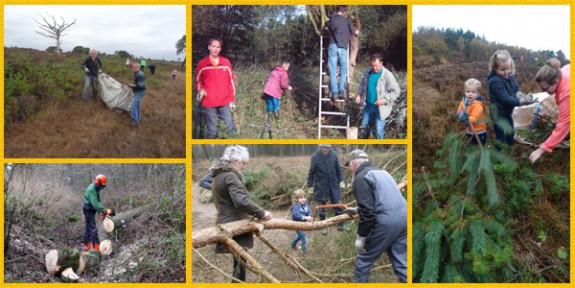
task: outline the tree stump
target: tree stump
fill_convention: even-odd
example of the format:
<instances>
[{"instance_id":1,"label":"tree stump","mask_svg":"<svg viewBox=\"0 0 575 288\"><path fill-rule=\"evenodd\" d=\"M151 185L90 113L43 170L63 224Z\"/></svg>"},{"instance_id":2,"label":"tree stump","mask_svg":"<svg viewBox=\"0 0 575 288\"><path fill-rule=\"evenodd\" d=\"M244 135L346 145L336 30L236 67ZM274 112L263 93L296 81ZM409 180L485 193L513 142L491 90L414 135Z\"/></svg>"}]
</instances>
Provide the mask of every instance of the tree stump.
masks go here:
<instances>
[{"instance_id":1,"label":"tree stump","mask_svg":"<svg viewBox=\"0 0 575 288\"><path fill-rule=\"evenodd\" d=\"M149 208L149 204L145 206L143 206L125 212L116 214L116 216L112 217L108 216L103 220L103 224L104 230L108 233L110 233L117 229L123 228L127 227L128 223L140 215Z\"/></svg>"}]
</instances>

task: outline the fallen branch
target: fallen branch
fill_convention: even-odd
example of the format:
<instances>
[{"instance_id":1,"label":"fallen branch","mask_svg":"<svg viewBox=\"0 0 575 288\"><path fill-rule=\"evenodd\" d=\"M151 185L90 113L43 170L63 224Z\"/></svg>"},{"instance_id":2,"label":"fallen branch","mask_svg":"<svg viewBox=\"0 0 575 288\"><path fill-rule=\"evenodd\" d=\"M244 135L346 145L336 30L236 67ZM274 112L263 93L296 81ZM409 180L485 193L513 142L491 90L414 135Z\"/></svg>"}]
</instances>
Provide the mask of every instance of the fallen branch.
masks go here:
<instances>
[{"instance_id":1,"label":"fallen branch","mask_svg":"<svg viewBox=\"0 0 575 288\"><path fill-rule=\"evenodd\" d=\"M215 227L209 228L193 233L192 238L192 244L193 248L200 248L211 244L220 243L225 243L229 237L230 238L247 233L260 232L266 229L300 230L305 231L318 230L339 224L354 219L354 218L346 214L342 214L322 221L308 222L303 222L278 219L274 219L264 222L248 220L249 219L220 224Z\"/></svg>"},{"instance_id":2,"label":"fallen branch","mask_svg":"<svg viewBox=\"0 0 575 288\"><path fill-rule=\"evenodd\" d=\"M286 264L290 266L298 272L302 272L312 278L316 281L320 283L324 283L320 279L314 276L298 262L295 258L291 257L288 257L292 255L287 254L285 255L274 245L268 240L259 232L256 233L256 234L264 244L265 244L286 263Z\"/></svg>"},{"instance_id":3,"label":"fallen branch","mask_svg":"<svg viewBox=\"0 0 575 288\"><path fill-rule=\"evenodd\" d=\"M193 252L195 252L204 262L217 271L225 277L233 280L235 281L242 282L244 282L240 280L225 272L207 260L197 249L193 248L192 247Z\"/></svg>"},{"instance_id":4,"label":"fallen branch","mask_svg":"<svg viewBox=\"0 0 575 288\"><path fill-rule=\"evenodd\" d=\"M278 280L266 270L249 254L236 242L233 239L225 237L223 243L231 250L242 258L256 270L256 273L264 277L273 283L280 283L280 281Z\"/></svg>"}]
</instances>

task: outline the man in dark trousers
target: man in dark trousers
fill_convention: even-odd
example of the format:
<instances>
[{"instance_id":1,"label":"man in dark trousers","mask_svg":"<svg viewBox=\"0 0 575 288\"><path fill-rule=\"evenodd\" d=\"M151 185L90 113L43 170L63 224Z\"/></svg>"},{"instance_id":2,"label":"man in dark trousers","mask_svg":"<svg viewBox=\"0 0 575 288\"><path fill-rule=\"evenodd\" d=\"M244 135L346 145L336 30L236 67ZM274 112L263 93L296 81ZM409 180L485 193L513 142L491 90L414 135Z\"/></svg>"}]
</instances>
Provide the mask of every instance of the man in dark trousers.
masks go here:
<instances>
[{"instance_id":1,"label":"man in dark trousers","mask_svg":"<svg viewBox=\"0 0 575 288\"><path fill-rule=\"evenodd\" d=\"M361 150L355 150L350 153L350 160L346 164L354 174L353 193L359 207L346 209L346 213L359 213L360 217L355 245L358 252L354 273L354 282L368 282L371 268L375 261L380 258L382 253L386 251L391 262L395 273L403 283L407 283L407 247L406 243L407 225L406 201L399 190L395 181L389 173L369 163L367 154Z\"/></svg>"},{"instance_id":2,"label":"man in dark trousers","mask_svg":"<svg viewBox=\"0 0 575 288\"><path fill-rule=\"evenodd\" d=\"M329 17L330 24L330 42L328 48L328 61L330 81L331 98L334 102L336 96L343 100L345 93L345 85L348 72L348 63L349 57L348 53L350 34L359 35L359 30L355 28L350 20L345 15L347 11L347 6L341 5L337 7L337 12ZM340 71L339 84L337 80L337 72L338 62L340 67Z\"/></svg>"},{"instance_id":3,"label":"man in dark trousers","mask_svg":"<svg viewBox=\"0 0 575 288\"><path fill-rule=\"evenodd\" d=\"M307 180L308 194L313 196L314 205L326 205L328 201L332 204L341 204L340 197L341 199L340 189L345 188L345 183L337 155L332 149L332 144L319 144L319 149L312 156ZM318 209L319 216L322 221L326 219L326 209ZM348 222L338 225L338 230L349 230ZM334 207L335 216L343 214L343 210L338 207ZM326 227L320 230L322 235L327 235L328 231Z\"/></svg>"},{"instance_id":4,"label":"man in dark trousers","mask_svg":"<svg viewBox=\"0 0 575 288\"><path fill-rule=\"evenodd\" d=\"M101 60L97 57L98 51L95 49L91 49L90 53L90 57L87 57L82 63L81 67L85 72L84 79L83 100L86 104L88 100L88 90L91 85L92 87L92 95L95 101L97 99L97 95L98 73L101 73L103 66Z\"/></svg>"},{"instance_id":5,"label":"man in dark trousers","mask_svg":"<svg viewBox=\"0 0 575 288\"><path fill-rule=\"evenodd\" d=\"M106 215L115 215L114 210L106 209L100 202L100 191L106 187L107 180L105 175L100 174L95 179L93 183L89 185L84 194L84 200L83 211L85 219L84 250L90 250L92 249L99 250L100 241L99 240L95 219L95 213L100 212Z\"/></svg>"}]
</instances>

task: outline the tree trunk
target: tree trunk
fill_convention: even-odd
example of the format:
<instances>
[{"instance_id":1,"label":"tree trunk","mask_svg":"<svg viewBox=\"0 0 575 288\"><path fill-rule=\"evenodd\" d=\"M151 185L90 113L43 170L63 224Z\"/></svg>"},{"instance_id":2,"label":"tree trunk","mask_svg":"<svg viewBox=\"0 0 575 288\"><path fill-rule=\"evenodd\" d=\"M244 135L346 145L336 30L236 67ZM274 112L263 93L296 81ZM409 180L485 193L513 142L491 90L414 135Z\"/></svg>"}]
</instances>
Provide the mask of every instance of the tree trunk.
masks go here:
<instances>
[{"instance_id":1,"label":"tree trunk","mask_svg":"<svg viewBox=\"0 0 575 288\"><path fill-rule=\"evenodd\" d=\"M238 221L222 224L193 233L192 238L192 242L193 248L200 248L212 244L226 242L226 238L230 238L238 235L260 231L267 229L303 230L305 231L316 230L336 225L340 223L354 219L346 214L342 214L322 221L310 222L301 222L288 220L274 219L264 222L245 220Z\"/></svg>"},{"instance_id":2,"label":"tree trunk","mask_svg":"<svg viewBox=\"0 0 575 288\"><path fill-rule=\"evenodd\" d=\"M63 281L74 280L74 276L67 271L65 274L64 271L71 269L76 276L87 270L92 270L100 266L101 259L101 255L100 251L92 250L85 252L80 252L80 250L71 248L64 248L62 249L53 249L48 252L45 257L46 267L47 270L50 275L61 276Z\"/></svg>"},{"instance_id":3,"label":"tree trunk","mask_svg":"<svg viewBox=\"0 0 575 288\"><path fill-rule=\"evenodd\" d=\"M146 204L146 206L142 206L122 213L118 213L117 215L113 217L107 216L103 221L104 230L109 233L113 232L114 230L127 227L128 223L134 219L139 216L151 206Z\"/></svg>"},{"instance_id":4,"label":"tree trunk","mask_svg":"<svg viewBox=\"0 0 575 288\"><path fill-rule=\"evenodd\" d=\"M70 267L62 271L62 272L60 276L61 280L66 283L77 283L79 280L79 276L75 273L71 267Z\"/></svg>"}]
</instances>

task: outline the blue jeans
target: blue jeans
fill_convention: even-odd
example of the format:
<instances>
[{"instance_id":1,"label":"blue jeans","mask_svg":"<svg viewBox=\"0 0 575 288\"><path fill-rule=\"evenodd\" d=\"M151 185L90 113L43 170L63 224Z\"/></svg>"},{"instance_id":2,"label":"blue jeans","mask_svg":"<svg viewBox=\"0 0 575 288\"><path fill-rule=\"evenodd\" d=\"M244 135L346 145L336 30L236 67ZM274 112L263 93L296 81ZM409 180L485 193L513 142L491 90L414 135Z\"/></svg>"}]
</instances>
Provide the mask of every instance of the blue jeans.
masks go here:
<instances>
[{"instance_id":1,"label":"blue jeans","mask_svg":"<svg viewBox=\"0 0 575 288\"><path fill-rule=\"evenodd\" d=\"M496 143L495 147L499 152L501 149L501 144L506 144L510 146L514 145L514 125L513 120L511 114L506 116L499 116L495 119L494 124L494 130L496 135L496 139L501 143ZM506 123L510 126L506 128L510 130L506 134L502 125L507 126Z\"/></svg>"},{"instance_id":2,"label":"blue jeans","mask_svg":"<svg viewBox=\"0 0 575 288\"><path fill-rule=\"evenodd\" d=\"M131 108L130 111L131 113L132 123L137 125L141 122L141 118L140 103L142 99L145 95L145 91L141 91L139 92L135 92L134 95Z\"/></svg>"},{"instance_id":3,"label":"blue jeans","mask_svg":"<svg viewBox=\"0 0 575 288\"><path fill-rule=\"evenodd\" d=\"M88 90L91 84L92 88L92 95L95 100L97 97L97 91L98 77L96 76L91 76L85 73L84 77L84 81L83 98L84 101L88 101Z\"/></svg>"},{"instance_id":4,"label":"blue jeans","mask_svg":"<svg viewBox=\"0 0 575 288\"><path fill-rule=\"evenodd\" d=\"M337 44L330 44L328 48L328 59L330 82L330 89L333 94L341 94L345 93L345 87L346 79L348 72L348 56L347 49L338 47ZM340 66L340 81L338 87L337 78L337 71L338 61Z\"/></svg>"},{"instance_id":5,"label":"blue jeans","mask_svg":"<svg viewBox=\"0 0 575 288\"><path fill-rule=\"evenodd\" d=\"M487 136L487 132L483 132L478 134L477 135L483 145L487 144L486 143ZM477 139L474 134L466 134L467 136L468 142L470 139L472 145L478 145Z\"/></svg>"},{"instance_id":6,"label":"blue jeans","mask_svg":"<svg viewBox=\"0 0 575 288\"><path fill-rule=\"evenodd\" d=\"M293 240L291 243L291 247L294 248L295 248L299 240L300 241L301 239L302 242L301 247L303 255L304 254L306 254L307 248L307 236L305 232L297 230L297 235Z\"/></svg>"},{"instance_id":7,"label":"blue jeans","mask_svg":"<svg viewBox=\"0 0 575 288\"><path fill-rule=\"evenodd\" d=\"M375 121L375 130L377 139L384 139L384 132L385 120L380 118L378 106L372 104L368 104L364 107L361 128L367 129L368 124ZM371 135L371 131L372 127L367 131L367 135ZM374 119L375 117L375 120L371 120Z\"/></svg>"},{"instance_id":8,"label":"blue jeans","mask_svg":"<svg viewBox=\"0 0 575 288\"><path fill-rule=\"evenodd\" d=\"M218 118L223 120L227 127L227 131L230 136L235 132L235 128L232 113L229 104L225 106L215 107L203 107L206 114L206 121L208 133L207 138L210 139L216 139L218 136Z\"/></svg>"},{"instance_id":9,"label":"blue jeans","mask_svg":"<svg viewBox=\"0 0 575 288\"><path fill-rule=\"evenodd\" d=\"M267 107L267 111L270 112L278 112L280 108L280 99L272 97L272 96L266 94Z\"/></svg>"},{"instance_id":10,"label":"blue jeans","mask_svg":"<svg viewBox=\"0 0 575 288\"><path fill-rule=\"evenodd\" d=\"M92 206L88 204L84 204L83 208L83 212L85 219L85 224L84 243L85 245L91 242L94 245L100 243L98 235L98 231L96 226L95 217L96 210Z\"/></svg>"}]
</instances>

